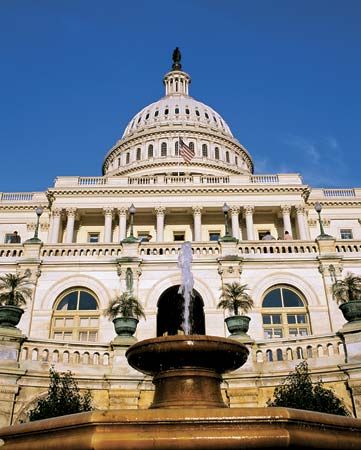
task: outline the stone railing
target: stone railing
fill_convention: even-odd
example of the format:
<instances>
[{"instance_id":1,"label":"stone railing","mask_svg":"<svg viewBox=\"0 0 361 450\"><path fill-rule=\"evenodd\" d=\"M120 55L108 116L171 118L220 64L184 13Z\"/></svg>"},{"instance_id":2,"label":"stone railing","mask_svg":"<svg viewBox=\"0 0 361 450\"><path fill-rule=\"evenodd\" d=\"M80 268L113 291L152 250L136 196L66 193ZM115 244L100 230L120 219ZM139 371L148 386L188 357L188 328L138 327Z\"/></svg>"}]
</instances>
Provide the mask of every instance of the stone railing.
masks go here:
<instances>
[{"instance_id":1,"label":"stone railing","mask_svg":"<svg viewBox=\"0 0 361 450\"><path fill-rule=\"evenodd\" d=\"M250 177L250 181L253 183L279 183L279 179L278 175L253 175Z\"/></svg>"},{"instance_id":2,"label":"stone railing","mask_svg":"<svg viewBox=\"0 0 361 450\"><path fill-rule=\"evenodd\" d=\"M33 366L44 363L65 365L78 366L99 366L108 367L112 365L112 352L108 344L97 344L88 342L84 343L62 342L51 340L45 340L29 339L23 343L21 350L20 357L21 362L27 362L27 366L31 365Z\"/></svg>"},{"instance_id":3,"label":"stone railing","mask_svg":"<svg viewBox=\"0 0 361 450\"><path fill-rule=\"evenodd\" d=\"M336 241L335 245L336 251L336 252L341 253L356 253L360 254L361 252L361 243L360 241L352 240L344 240L340 241Z\"/></svg>"},{"instance_id":4,"label":"stone railing","mask_svg":"<svg viewBox=\"0 0 361 450\"><path fill-rule=\"evenodd\" d=\"M33 199L34 193L30 192L5 192L0 194L0 201L11 202L26 201L30 201Z\"/></svg>"},{"instance_id":5,"label":"stone railing","mask_svg":"<svg viewBox=\"0 0 361 450\"><path fill-rule=\"evenodd\" d=\"M52 258L56 257L67 258L79 258L100 257L107 258L105 257L113 258L120 257L122 253L122 246L119 244L45 244L41 250L41 258Z\"/></svg>"},{"instance_id":6,"label":"stone railing","mask_svg":"<svg viewBox=\"0 0 361 450\"><path fill-rule=\"evenodd\" d=\"M142 243L139 250L139 256L146 260L156 257L176 258L178 255L181 247L181 243ZM220 248L218 242L205 242L203 243L192 243L192 250L194 258L199 258L216 257L220 255Z\"/></svg>"},{"instance_id":7,"label":"stone railing","mask_svg":"<svg viewBox=\"0 0 361 450\"><path fill-rule=\"evenodd\" d=\"M107 184L107 179L104 177L79 177L78 180L78 184L81 185L88 186L99 185L103 185Z\"/></svg>"},{"instance_id":8,"label":"stone railing","mask_svg":"<svg viewBox=\"0 0 361 450\"><path fill-rule=\"evenodd\" d=\"M295 241L297 240L290 241L279 240L275 241L248 241L238 244L238 256L259 255L275 255L279 254L283 257L299 254L318 254L318 245L313 241Z\"/></svg>"},{"instance_id":9,"label":"stone railing","mask_svg":"<svg viewBox=\"0 0 361 450\"><path fill-rule=\"evenodd\" d=\"M335 359L340 363L345 362L344 347L340 337L333 335L315 336L307 336L283 339L274 339L256 343L253 347L253 360L257 363L266 363L264 362L275 363L285 361L317 359L320 364L319 358L331 358Z\"/></svg>"},{"instance_id":10,"label":"stone railing","mask_svg":"<svg viewBox=\"0 0 361 450\"><path fill-rule=\"evenodd\" d=\"M323 189L323 193L324 197L328 198L331 197L355 197L356 195L356 193L354 189Z\"/></svg>"},{"instance_id":11,"label":"stone railing","mask_svg":"<svg viewBox=\"0 0 361 450\"><path fill-rule=\"evenodd\" d=\"M4 246L0 247L0 258L12 258L16 259L22 257L24 253L24 250L21 244L5 244Z\"/></svg>"}]
</instances>

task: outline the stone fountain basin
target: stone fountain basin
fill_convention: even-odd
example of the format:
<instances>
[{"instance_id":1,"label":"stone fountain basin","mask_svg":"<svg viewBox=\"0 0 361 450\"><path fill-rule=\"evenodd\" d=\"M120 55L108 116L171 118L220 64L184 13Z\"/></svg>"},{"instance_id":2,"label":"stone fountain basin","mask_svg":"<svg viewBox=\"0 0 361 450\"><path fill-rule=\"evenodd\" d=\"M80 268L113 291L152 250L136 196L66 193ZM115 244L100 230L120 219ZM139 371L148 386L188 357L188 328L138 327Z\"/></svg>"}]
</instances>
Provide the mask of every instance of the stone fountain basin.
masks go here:
<instances>
[{"instance_id":1,"label":"stone fountain basin","mask_svg":"<svg viewBox=\"0 0 361 450\"><path fill-rule=\"evenodd\" d=\"M236 370L246 362L249 352L245 345L231 339L213 336L201 335L175 335L173 336L164 336L141 341L133 345L127 350L126 355L129 364L135 369L145 374L153 376L161 372L175 369L198 368L211 370L219 374L225 373Z\"/></svg>"}]
</instances>

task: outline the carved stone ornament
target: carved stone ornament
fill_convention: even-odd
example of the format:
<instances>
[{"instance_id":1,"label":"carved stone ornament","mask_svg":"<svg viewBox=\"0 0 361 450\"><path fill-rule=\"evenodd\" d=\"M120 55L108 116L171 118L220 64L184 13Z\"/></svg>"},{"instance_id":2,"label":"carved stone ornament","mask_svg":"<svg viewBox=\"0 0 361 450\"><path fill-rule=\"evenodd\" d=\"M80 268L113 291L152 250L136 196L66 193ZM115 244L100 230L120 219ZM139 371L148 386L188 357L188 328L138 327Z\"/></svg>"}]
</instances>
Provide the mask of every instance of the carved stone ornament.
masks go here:
<instances>
[{"instance_id":1,"label":"carved stone ornament","mask_svg":"<svg viewBox=\"0 0 361 450\"><path fill-rule=\"evenodd\" d=\"M246 215L253 215L255 207L251 205L247 205L245 206L244 207L244 211Z\"/></svg>"},{"instance_id":2,"label":"carved stone ornament","mask_svg":"<svg viewBox=\"0 0 361 450\"><path fill-rule=\"evenodd\" d=\"M305 214L305 206L303 205L298 205L297 204L296 209L297 214L301 214L301 215Z\"/></svg>"},{"instance_id":3,"label":"carved stone ornament","mask_svg":"<svg viewBox=\"0 0 361 450\"><path fill-rule=\"evenodd\" d=\"M231 205L230 207L231 215L234 216L234 215L238 216L240 212L240 207L237 205Z\"/></svg>"},{"instance_id":4,"label":"carved stone ornament","mask_svg":"<svg viewBox=\"0 0 361 450\"><path fill-rule=\"evenodd\" d=\"M282 205L281 208L282 214L287 214L288 216L291 212L291 206L289 205Z\"/></svg>"},{"instance_id":5,"label":"carved stone ornament","mask_svg":"<svg viewBox=\"0 0 361 450\"><path fill-rule=\"evenodd\" d=\"M161 216L165 214L166 208L163 206L157 206L156 208L155 206L155 211L157 216L160 215L161 215Z\"/></svg>"},{"instance_id":6,"label":"carved stone ornament","mask_svg":"<svg viewBox=\"0 0 361 450\"><path fill-rule=\"evenodd\" d=\"M312 219L308 219L308 225L312 227L316 227L317 225L317 220L315 219L310 218Z\"/></svg>"},{"instance_id":7,"label":"carved stone ornament","mask_svg":"<svg viewBox=\"0 0 361 450\"><path fill-rule=\"evenodd\" d=\"M119 216L126 216L127 214L128 209L125 207L120 207L119 209L118 207L118 212Z\"/></svg>"},{"instance_id":8,"label":"carved stone ornament","mask_svg":"<svg viewBox=\"0 0 361 450\"><path fill-rule=\"evenodd\" d=\"M34 222L29 222L31 223L27 223L27 231L35 231L36 227L36 223Z\"/></svg>"},{"instance_id":9,"label":"carved stone ornament","mask_svg":"<svg viewBox=\"0 0 361 450\"><path fill-rule=\"evenodd\" d=\"M110 207L104 207L103 210L105 216L109 215L112 216L113 216L113 214L114 208Z\"/></svg>"},{"instance_id":10,"label":"carved stone ornament","mask_svg":"<svg viewBox=\"0 0 361 450\"><path fill-rule=\"evenodd\" d=\"M60 208L54 208L52 211L53 216L56 217L60 217L62 214L62 209Z\"/></svg>"},{"instance_id":11,"label":"carved stone ornament","mask_svg":"<svg viewBox=\"0 0 361 450\"><path fill-rule=\"evenodd\" d=\"M193 206L192 208L194 216L199 216L201 215L202 207L200 206Z\"/></svg>"},{"instance_id":12,"label":"carved stone ornament","mask_svg":"<svg viewBox=\"0 0 361 450\"><path fill-rule=\"evenodd\" d=\"M70 217L75 217L76 215L77 209L75 208L67 208L66 211L67 216Z\"/></svg>"}]
</instances>

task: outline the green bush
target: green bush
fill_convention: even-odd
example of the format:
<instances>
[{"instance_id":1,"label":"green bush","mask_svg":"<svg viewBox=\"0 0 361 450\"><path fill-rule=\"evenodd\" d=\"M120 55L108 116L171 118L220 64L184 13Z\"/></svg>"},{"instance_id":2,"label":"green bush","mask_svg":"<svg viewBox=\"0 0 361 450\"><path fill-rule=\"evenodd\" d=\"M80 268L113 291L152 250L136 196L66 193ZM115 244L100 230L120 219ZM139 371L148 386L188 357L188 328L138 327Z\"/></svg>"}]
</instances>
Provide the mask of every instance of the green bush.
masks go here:
<instances>
[{"instance_id":1,"label":"green bush","mask_svg":"<svg viewBox=\"0 0 361 450\"><path fill-rule=\"evenodd\" d=\"M272 406L293 408L346 416L350 415L348 411L341 400L336 396L332 390L324 388L321 380L313 385L309 372L307 362L303 361L295 367L295 371L290 373L282 383L274 390L274 399L267 402L267 406Z\"/></svg>"},{"instance_id":2,"label":"green bush","mask_svg":"<svg viewBox=\"0 0 361 450\"><path fill-rule=\"evenodd\" d=\"M35 407L29 413L29 420L32 421L82 412L92 410L92 397L90 392L88 389L83 395L79 393L79 388L70 371L59 374L52 366L49 370L50 382L46 398L40 400Z\"/></svg>"}]
</instances>

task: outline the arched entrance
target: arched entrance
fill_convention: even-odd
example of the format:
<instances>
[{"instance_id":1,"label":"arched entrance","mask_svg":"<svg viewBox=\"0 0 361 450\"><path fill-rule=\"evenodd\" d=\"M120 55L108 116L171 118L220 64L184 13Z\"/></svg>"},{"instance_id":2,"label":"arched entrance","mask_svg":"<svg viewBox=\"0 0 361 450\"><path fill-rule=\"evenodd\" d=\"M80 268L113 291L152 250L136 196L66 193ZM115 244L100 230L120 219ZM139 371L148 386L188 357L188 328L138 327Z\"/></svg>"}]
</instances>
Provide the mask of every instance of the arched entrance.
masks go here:
<instances>
[{"instance_id":1,"label":"arched entrance","mask_svg":"<svg viewBox=\"0 0 361 450\"><path fill-rule=\"evenodd\" d=\"M166 333L169 335L174 335L178 334L178 330L182 330L183 313L184 299L182 295L178 294L179 285L175 285L163 292L159 299L157 304L158 308L157 317L157 336L161 336ZM195 290L193 290L194 296L191 302L190 312L191 334L205 335L204 303L199 293Z\"/></svg>"}]
</instances>

